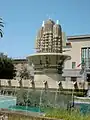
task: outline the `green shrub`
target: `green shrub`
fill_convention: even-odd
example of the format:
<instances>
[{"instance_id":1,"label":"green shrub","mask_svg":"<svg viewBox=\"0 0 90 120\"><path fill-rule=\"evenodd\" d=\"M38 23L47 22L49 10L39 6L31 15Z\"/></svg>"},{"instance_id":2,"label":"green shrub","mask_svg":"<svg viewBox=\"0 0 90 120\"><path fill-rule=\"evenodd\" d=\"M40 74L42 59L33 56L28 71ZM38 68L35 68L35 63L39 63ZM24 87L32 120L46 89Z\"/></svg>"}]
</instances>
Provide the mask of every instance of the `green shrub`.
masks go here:
<instances>
[{"instance_id":1,"label":"green shrub","mask_svg":"<svg viewBox=\"0 0 90 120\"><path fill-rule=\"evenodd\" d=\"M84 115L79 112L80 111L76 109L71 111L68 111L64 109L52 109L48 111L47 111L45 116L47 117L60 119L67 120L90 120L90 115Z\"/></svg>"}]
</instances>

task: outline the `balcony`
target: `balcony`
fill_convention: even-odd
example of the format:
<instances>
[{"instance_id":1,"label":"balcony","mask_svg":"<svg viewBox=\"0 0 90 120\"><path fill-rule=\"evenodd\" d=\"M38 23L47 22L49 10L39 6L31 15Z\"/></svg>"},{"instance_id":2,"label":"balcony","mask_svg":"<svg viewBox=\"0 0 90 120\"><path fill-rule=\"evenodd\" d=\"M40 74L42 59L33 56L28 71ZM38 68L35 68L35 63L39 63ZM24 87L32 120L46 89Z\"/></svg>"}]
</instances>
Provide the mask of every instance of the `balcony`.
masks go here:
<instances>
[{"instance_id":1,"label":"balcony","mask_svg":"<svg viewBox=\"0 0 90 120\"><path fill-rule=\"evenodd\" d=\"M80 73L81 70L79 69L64 69L63 72L63 76L66 77L82 77L82 75Z\"/></svg>"}]
</instances>

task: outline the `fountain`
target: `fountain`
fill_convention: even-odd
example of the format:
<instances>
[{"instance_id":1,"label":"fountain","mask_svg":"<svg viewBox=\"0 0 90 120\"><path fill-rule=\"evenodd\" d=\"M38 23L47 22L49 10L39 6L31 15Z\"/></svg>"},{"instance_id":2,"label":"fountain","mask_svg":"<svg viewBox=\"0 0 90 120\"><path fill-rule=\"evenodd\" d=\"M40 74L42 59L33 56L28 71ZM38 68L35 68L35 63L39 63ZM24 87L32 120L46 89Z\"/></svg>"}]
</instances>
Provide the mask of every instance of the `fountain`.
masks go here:
<instances>
[{"instance_id":1,"label":"fountain","mask_svg":"<svg viewBox=\"0 0 90 120\"><path fill-rule=\"evenodd\" d=\"M52 99L56 100L54 102L54 108L56 105L57 97L58 93L58 89L60 89L60 83L62 80L63 66L65 61L70 59L71 57L67 55L63 54L62 46L64 41L62 41L62 30L58 20L57 23L56 23L50 19L45 22L43 22L43 24L37 35L36 40L36 53L33 54L27 57L29 64L34 66L34 79L33 83L34 85L34 89L39 89L41 90L40 97L40 102L39 107L40 109L42 98L42 94L44 94L42 88L46 91L51 95L51 90L54 91L54 97L53 99L53 95L52 94ZM48 104L51 105L50 101L48 100ZM44 84L44 89L42 85L42 84ZM48 98L48 94L47 97Z\"/></svg>"},{"instance_id":2,"label":"fountain","mask_svg":"<svg viewBox=\"0 0 90 120\"><path fill-rule=\"evenodd\" d=\"M39 109L39 113L41 113L41 110L40 110L42 102L42 94L43 90L41 90L40 96L40 100Z\"/></svg>"},{"instance_id":3,"label":"fountain","mask_svg":"<svg viewBox=\"0 0 90 120\"><path fill-rule=\"evenodd\" d=\"M30 111L36 112L38 111L41 115L41 108L42 106L49 107L54 107L58 106L61 107L60 104L64 104L63 95L60 94L60 90L62 89L61 83L62 79L63 67L65 61L71 58L70 56L63 54L62 45L63 44L62 37L62 32L61 25L60 27L58 20L57 23L56 23L50 19L45 22L45 24L43 21L43 24L41 28L38 33L36 40L36 53L31 55L27 57L28 61L28 63L34 67L34 80L29 81L27 80L21 80L18 86L18 80L12 80L11 82L12 87L14 87L15 94L16 92L17 94L17 98L18 104L11 110L24 111L26 115ZM64 97L66 101L66 94ZM60 99L61 101L63 103L60 103ZM60 96L61 95L61 98L59 98ZM59 104L57 102L58 100ZM35 108L35 109L32 108L36 107Z\"/></svg>"},{"instance_id":4,"label":"fountain","mask_svg":"<svg viewBox=\"0 0 90 120\"><path fill-rule=\"evenodd\" d=\"M36 53L31 55L27 57L29 63L34 65L34 82L37 83L41 81L42 82L47 81L48 89L50 88L51 89L58 89L58 86L56 86L56 80L57 82L62 81L62 73L63 65L66 60L70 59L70 56L66 55L61 52L63 52L62 47L62 34L61 25L60 27L58 20L56 24L55 23L55 22L50 19L48 20L44 23L43 24L41 28L38 33L36 40L36 51L37 49ZM36 85L35 87L37 87Z\"/></svg>"},{"instance_id":5,"label":"fountain","mask_svg":"<svg viewBox=\"0 0 90 120\"><path fill-rule=\"evenodd\" d=\"M57 96L57 91L56 89L55 98L55 106L56 108L56 104Z\"/></svg>"}]
</instances>

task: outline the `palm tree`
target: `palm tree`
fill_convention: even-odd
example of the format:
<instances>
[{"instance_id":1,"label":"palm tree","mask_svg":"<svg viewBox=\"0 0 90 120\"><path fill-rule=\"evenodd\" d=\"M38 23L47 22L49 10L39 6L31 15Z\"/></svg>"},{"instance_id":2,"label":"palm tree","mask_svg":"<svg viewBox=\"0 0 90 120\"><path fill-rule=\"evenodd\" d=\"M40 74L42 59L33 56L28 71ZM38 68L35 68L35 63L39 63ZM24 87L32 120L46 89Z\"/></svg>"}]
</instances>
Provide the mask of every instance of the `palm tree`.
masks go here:
<instances>
[{"instance_id":1,"label":"palm tree","mask_svg":"<svg viewBox=\"0 0 90 120\"><path fill-rule=\"evenodd\" d=\"M4 27L3 22L1 17L0 20L0 37L2 38L3 37L3 33L2 28Z\"/></svg>"}]
</instances>

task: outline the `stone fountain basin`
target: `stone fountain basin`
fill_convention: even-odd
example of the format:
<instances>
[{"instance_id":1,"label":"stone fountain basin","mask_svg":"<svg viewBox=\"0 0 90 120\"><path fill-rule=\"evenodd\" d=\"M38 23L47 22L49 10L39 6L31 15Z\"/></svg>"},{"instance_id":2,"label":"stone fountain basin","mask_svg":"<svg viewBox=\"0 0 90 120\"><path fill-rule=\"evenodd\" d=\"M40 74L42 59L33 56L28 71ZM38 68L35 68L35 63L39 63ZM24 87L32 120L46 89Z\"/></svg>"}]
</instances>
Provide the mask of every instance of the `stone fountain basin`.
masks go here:
<instances>
[{"instance_id":1,"label":"stone fountain basin","mask_svg":"<svg viewBox=\"0 0 90 120\"><path fill-rule=\"evenodd\" d=\"M57 63L55 62L63 61L64 62L66 60L71 59L71 57L62 53L34 53L36 54L32 54L29 56L27 58L29 62L29 63L33 64L32 63L35 65L39 65L40 64L40 60L42 60L42 64L45 64L46 62L46 56L47 58L50 63L50 65L56 65Z\"/></svg>"}]
</instances>

